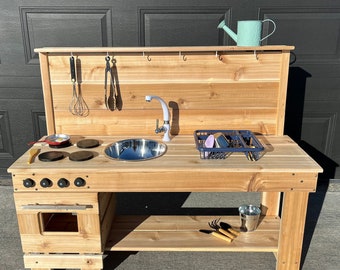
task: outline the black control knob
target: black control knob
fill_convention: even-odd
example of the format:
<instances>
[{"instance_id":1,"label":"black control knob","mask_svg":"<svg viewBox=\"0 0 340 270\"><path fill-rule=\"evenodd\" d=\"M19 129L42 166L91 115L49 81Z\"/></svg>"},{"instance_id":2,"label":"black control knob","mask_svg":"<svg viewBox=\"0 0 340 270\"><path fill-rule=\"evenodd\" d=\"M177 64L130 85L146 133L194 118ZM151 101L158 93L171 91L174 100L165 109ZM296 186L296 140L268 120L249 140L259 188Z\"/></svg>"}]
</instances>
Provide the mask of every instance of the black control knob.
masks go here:
<instances>
[{"instance_id":1,"label":"black control knob","mask_svg":"<svg viewBox=\"0 0 340 270\"><path fill-rule=\"evenodd\" d=\"M35 181L33 179L29 178L25 179L24 178L23 183L24 187L29 188L34 187L35 185Z\"/></svg>"},{"instance_id":2,"label":"black control knob","mask_svg":"<svg viewBox=\"0 0 340 270\"><path fill-rule=\"evenodd\" d=\"M43 178L40 182L40 186L44 188L51 187L52 185L53 184L51 180L47 178Z\"/></svg>"},{"instance_id":3,"label":"black control knob","mask_svg":"<svg viewBox=\"0 0 340 270\"><path fill-rule=\"evenodd\" d=\"M78 187L82 187L86 185L86 181L82 178L81 177L77 177L74 181L74 185Z\"/></svg>"},{"instance_id":4,"label":"black control knob","mask_svg":"<svg viewBox=\"0 0 340 270\"><path fill-rule=\"evenodd\" d=\"M70 184L68 180L64 178L60 178L57 183L57 184L60 188L64 188L69 186L69 184Z\"/></svg>"}]
</instances>

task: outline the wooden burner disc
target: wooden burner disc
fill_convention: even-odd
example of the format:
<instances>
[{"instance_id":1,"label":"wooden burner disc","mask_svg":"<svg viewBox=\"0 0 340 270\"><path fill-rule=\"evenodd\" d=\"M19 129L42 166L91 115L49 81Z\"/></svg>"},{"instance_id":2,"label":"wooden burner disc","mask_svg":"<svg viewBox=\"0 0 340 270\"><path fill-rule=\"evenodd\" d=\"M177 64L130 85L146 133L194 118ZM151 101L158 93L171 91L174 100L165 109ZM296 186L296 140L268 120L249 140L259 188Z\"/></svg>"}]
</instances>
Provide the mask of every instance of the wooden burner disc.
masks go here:
<instances>
[{"instance_id":1,"label":"wooden burner disc","mask_svg":"<svg viewBox=\"0 0 340 270\"><path fill-rule=\"evenodd\" d=\"M86 149L91 148L92 148L96 147L100 145L99 141L95 139L85 139L77 142L77 147L80 148Z\"/></svg>"},{"instance_id":2,"label":"wooden burner disc","mask_svg":"<svg viewBox=\"0 0 340 270\"><path fill-rule=\"evenodd\" d=\"M88 151L76 151L78 152L74 152L69 155L69 159L72 161L84 161L92 159L94 156L94 154L92 152Z\"/></svg>"},{"instance_id":3,"label":"wooden burner disc","mask_svg":"<svg viewBox=\"0 0 340 270\"><path fill-rule=\"evenodd\" d=\"M50 151L42 153L38 156L38 158L39 160L45 162L50 162L60 160L64 158L64 153L59 151Z\"/></svg>"}]
</instances>

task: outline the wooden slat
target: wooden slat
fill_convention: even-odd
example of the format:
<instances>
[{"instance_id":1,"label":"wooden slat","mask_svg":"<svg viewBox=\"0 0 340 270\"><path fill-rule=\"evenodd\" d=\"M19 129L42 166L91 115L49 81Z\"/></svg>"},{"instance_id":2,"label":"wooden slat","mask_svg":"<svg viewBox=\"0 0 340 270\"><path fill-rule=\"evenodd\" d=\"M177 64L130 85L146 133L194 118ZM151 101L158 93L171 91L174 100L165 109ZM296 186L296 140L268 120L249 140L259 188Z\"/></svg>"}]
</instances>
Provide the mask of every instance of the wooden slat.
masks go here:
<instances>
[{"instance_id":1,"label":"wooden slat","mask_svg":"<svg viewBox=\"0 0 340 270\"><path fill-rule=\"evenodd\" d=\"M51 197L49 193L40 193L39 198L39 205L65 205L65 209L67 205L88 205L91 206L82 211L93 214L99 214L98 208L97 195L96 193L89 194L85 197L79 193L62 193ZM28 193L16 193L14 194L16 209L16 213L33 213L38 210L31 209L26 209L22 206L33 205L37 204L37 198ZM60 210L52 209L50 210L46 209L43 211L50 212L71 212L75 210ZM58 179L61 177L57 174Z\"/></svg>"},{"instance_id":2,"label":"wooden slat","mask_svg":"<svg viewBox=\"0 0 340 270\"><path fill-rule=\"evenodd\" d=\"M119 87L121 95L123 101L122 110L160 109L159 103L153 101L149 103L145 101L145 96L156 93L164 99L171 106L176 105L176 109L187 110L208 109L243 108L276 108L277 104L279 84L278 82L267 82L225 83L220 83L212 82L208 84L203 82L193 83L184 83L167 82L169 83L146 84L124 84L120 83ZM81 83L81 87L82 95L90 110L106 110L104 102L104 79L102 84ZM52 86L52 91L55 93L53 106L55 110L62 110L67 111L72 97L72 84L69 82L65 84L56 84Z\"/></svg>"},{"instance_id":3,"label":"wooden slat","mask_svg":"<svg viewBox=\"0 0 340 270\"><path fill-rule=\"evenodd\" d=\"M112 224L113 223L116 212L116 194L114 193L113 192L111 197L110 195L110 201L108 202L108 206L103 216L103 218L101 221L101 228L100 230L101 234L101 238L102 250L104 250L106 242L110 232Z\"/></svg>"},{"instance_id":4,"label":"wooden slat","mask_svg":"<svg viewBox=\"0 0 340 270\"><path fill-rule=\"evenodd\" d=\"M163 114L160 108L159 109L129 110L110 112L109 115L107 110L91 111L88 117L83 117L73 116L69 111L56 111L56 133L79 134L86 136L97 136L103 135L110 136L124 134L139 136L153 135L156 124L156 119L163 120ZM195 130L202 129L215 129L219 127L223 129L247 129L264 134L273 134L276 129L276 124L273 120L276 116L276 110L272 108L225 108L227 109L215 110L205 109L197 110L188 110L177 112L171 111L172 116L171 123L171 134L176 135L191 135Z\"/></svg>"},{"instance_id":5,"label":"wooden slat","mask_svg":"<svg viewBox=\"0 0 340 270\"><path fill-rule=\"evenodd\" d=\"M275 216L279 216L281 194L281 193L282 192L264 192L262 193L261 204L261 213L265 215Z\"/></svg>"},{"instance_id":6,"label":"wooden slat","mask_svg":"<svg viewBox=\"0 0 340 270\"><path fill-rule=\"evenodd\" d=\"M131 230L140 231L188 231L192 230L196 231L202 229L209 229L208 222L219 219L222 222L228 223L233 228L238 231L240 231L240 220L239 216L215 216L209 215L200 216L188 215L190 216L182 215L119 215L115 217L113 227L112 225L112 230L133 231ZM270 231L274 231L278 229L278 218L271 216L266 216L268 217L261 216L260 225L257 229L258 231L265 230Z\"/></svg>"},{"instance_id":7,"label":"wooden slat","mask_svg":"<svg viewBox=\"0 0 340 270\"><path fill-rule=\"evenodd\" d=\"M132 55L114 56L117 73L117 77L120 84L131 83L146 83L151 84L161 82L184 82L188 83L203 82L207 83L216 81L221 82L256 81L258 82L271 80L278 81L280 77L280 68L281 52L262 52L258 54L257 60L252 52L244 52L240 53L225 53L220 56L221 61L214 54L194 54L186 55L186 61L176 55L153 55L150 62L145 57ZM82 82L103 83L106 63L105 56L99 55L93 55L91 56L78 56L81 62L82 78ZM66 83L70 82L69 54L63 55L49 56L51 83L55 84L63 82Z\"/></svg>"},{"instance_id":8,"label":"wooden slat","mask_svg":"<svg viewBox=\"0 0 340 270\"><path fill-rule=\"evenodd\" d=\"M98 194L98 201L99 211L100 221L102 222L103 219L107 210L108 210L109 204L111 200L111 198L115 196L115 194L109 193L105 193L103 192Z\"/></svg>"},{"instance_id":9,"label":"wooden slat","mask_svg":"<svg viewBox=\"0 0 340 270\"><path fill-rule=\"evenodd\" d=\"M171 251L248 251L277 252L277 246L279 226L279 220L274 218L267 217L262 220L257 230L250 233L243 233L230 244L213 236L198 231L201 229L210 229L208 222L221 217L209 216L193 216L189 217L183 216L151 216L149 217L118 217L115 221L115 225L112 230L106 249L109 250L135 250L150 251L154 250ZM220 219L237 229L239 225L239 217L231 216L224 216Z\"/></svg>"},{"instance_id":10,"label":"wooden slat","mask_svg":"<svg viewBox=\"0 0 340 270\"><path fill-rule=\"evenodd\" d=\"M131 52L165 52L191 52L205 52L212 51L210 52L221 51L237 51L254 50L259 51L266 50L264 51L277 50L293 50L295 46L275 45L266 45L268 46L252 47L228 46L200 46L190 47L186 46L160 47L52 47L38 48L34 49L35 52L56 53L68 53L72 52L74 53L78 52L83 53L97 53L118 52L122 52L126 53Z\"/></svg>"},{"instance_id":11,"label":"wooden slat","mask_svg":"<svg viewBox=\"0 0 340 270\"><path fill-rule=\"evenodd\" d=\"M51 89L50 79L49 64L49 60L47 54L41 53L39 53L40 69L43 88L44 102L45 111L46 115L46 121L47 129L50 133L51 134L55 133L55 121L54 123L55 118L53 110L53 95Z\"/></svg>"},{"instance_id":12,"label":"wooden slat","mask_svg":"<svg viewBox=\"0 0 340 270\"><path fill-rule=\"evenodd\" d=\"M110 172L98 174L99 173L86 173L89 184L81 191L86 192L103 192L107 191L114 192L261 192L268 191L272 192L289 191L315 191L317 175L316 173L284 173L280 172L270 173L242 172L244 173L230 172L215 172L213 178L208 168L201 170L197 170L187 167L175 170L170 170L167 172L151 171L144 167L140 168L140 172L125 171L121 168L114 173ZM74 192L80 189L71 186L65 191L53 186L46 191L39 187L30 190L23 187L21 183L15 185L17 191L35 192L39 191L60 193L65 192ZM70 179L78 177L82 170L76 171L72 174L64 175ZM44 173L44 176L49 177L54 181L56 180L52 175ZM39 179L43 175L37 174L33 179ZM19 175L20 179L27 177L26 175ZM189 181L187 179L195 179Z\"/></svg>"},{"instance_id":13,"label":"wooden slat","mask_svg":"<svg viewBox=\"0 0 340 270\"><path fill-rule=\"evenodd\" d=\"M66 233L62 233L51 235L29 234L20 234L21 238L22 248L24 252L52 253L98 253L102 252L101 239L99 234L94 235L85 233L84 235L75 235L75 233Z\"/></svg>"},{"instance_id":14,"label":"wooden slat","mask_svg":"<svg viewBox=\"0 0 340 270\"><path fill-rule=\"evenodd\" d=\"M99 270L103 268L103 256L99 254L88 255L68 254L25 254L24 259L25 267L35 269L51 269L74 268L86 270Z\"/></svg>"},{"instance_id":15,"label":"wooden slat","mask_svg":"<svg viewBox=\"0 0 340 270\"><path fill-rule=\"evenodd\" d=\"M283 135L284 131L285 112L288 82L289 61L290 57L290 53L285 51L282 55L281 66L280 82L278 102L277 121L277 130L276 134L279 135Z\"/></svg>"},{"instance_id":16,"label":"wooden slat","mask_svg":"<svg viewBox=\"0 0 340 270\"><path fill-rule=\"evenodd\" d=\"M19 229L20 233L25 234L29 233L30 234L40 234L41 230L40 229L40 221L37 214L35 213L27 213L23 214L17 213L17 217Z\"/></svg>"}]
</instances>

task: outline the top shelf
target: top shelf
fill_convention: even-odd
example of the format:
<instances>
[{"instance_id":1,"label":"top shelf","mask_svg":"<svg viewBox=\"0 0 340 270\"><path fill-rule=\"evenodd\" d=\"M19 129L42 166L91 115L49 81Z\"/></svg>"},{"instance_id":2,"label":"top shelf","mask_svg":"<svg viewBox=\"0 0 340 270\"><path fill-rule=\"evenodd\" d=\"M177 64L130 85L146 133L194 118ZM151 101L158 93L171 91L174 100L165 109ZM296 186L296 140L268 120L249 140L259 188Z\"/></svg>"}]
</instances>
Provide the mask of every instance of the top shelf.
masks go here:
<instances>
[{"instance_id":1,"label":"top shelf","mask_svg":"<svg viewBox=\"0 0 340 270\"><path fill-rule=\"evenodd\" d=\"M162 52L202 52L241 51L287 51L294 50L294 46L278 45L272 45L268 46L245 47L241 46L186 46L164 47L52 47L36 48L34 51L38 53L96 53L133 53Z\"/></svg>"}]
</instances>

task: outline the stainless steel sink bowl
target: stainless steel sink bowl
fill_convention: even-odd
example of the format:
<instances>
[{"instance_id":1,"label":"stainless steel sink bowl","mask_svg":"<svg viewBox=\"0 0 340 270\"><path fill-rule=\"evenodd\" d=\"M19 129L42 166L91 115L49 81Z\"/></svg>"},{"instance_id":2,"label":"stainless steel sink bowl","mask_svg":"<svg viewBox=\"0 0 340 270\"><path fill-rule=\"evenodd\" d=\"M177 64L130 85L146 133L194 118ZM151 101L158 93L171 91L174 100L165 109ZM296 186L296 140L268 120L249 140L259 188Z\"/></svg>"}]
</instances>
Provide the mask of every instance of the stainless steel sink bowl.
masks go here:
<instances>
[{"instance_id":1,"label":"stainless steel sink bowl","mask_svg":"<svg viewBox=\"0 0 340 270\"><path fill-rule=\"evenodd\" d=\"M125 140L118 141L106 147L104 151L107 157L118 160L133 161L143 161L153 159L162 156L166 152L167 148L166 144L154 140L144 139L127 139Z\"/></svg>"}]
</instances>

